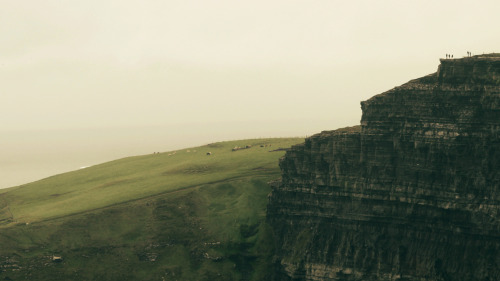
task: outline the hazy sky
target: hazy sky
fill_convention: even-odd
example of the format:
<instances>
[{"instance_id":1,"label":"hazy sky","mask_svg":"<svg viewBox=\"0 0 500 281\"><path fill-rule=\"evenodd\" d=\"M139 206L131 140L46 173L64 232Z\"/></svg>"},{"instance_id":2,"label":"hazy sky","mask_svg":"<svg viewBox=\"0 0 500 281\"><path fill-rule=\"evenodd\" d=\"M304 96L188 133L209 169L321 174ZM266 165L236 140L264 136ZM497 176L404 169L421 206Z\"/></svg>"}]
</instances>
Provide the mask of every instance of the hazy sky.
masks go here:
<instances>
[{"instance_id":1,"label":"hazy sky","mask_svg":"<svg viewBox=\"0 0 500 281\"><path fill-rule=\"evenodd\" d=\"M262 0L178 0L98 0L75 1L71 0L0 0L0 130L117 127L203 122L208 124L231 121L266 121L279 123L291 120L310 120L326 125L325 130L360 122L359 102L409 80L435 71L441 57L450 52L459 57L470 51L477 53L499 51L500 1L410 1Z\"/></svg>"},{"instance_id":2,"label":"hazy sky","mask_svg":"<svg viewBox=\"0 0 500 281\"><path fill-rule=\"evenodd\" d=\"M58 173L126 156L181 148L215 141L257 137L300 136L360 123L361 113L359 102L413 79L436 71L441 57L448 53L460 58L468 51L478 54L500 51L500 1L373 0L359 1L315 0L98 0L0 0L0 188L21 184Z\"/></svg>"}]
</instances>

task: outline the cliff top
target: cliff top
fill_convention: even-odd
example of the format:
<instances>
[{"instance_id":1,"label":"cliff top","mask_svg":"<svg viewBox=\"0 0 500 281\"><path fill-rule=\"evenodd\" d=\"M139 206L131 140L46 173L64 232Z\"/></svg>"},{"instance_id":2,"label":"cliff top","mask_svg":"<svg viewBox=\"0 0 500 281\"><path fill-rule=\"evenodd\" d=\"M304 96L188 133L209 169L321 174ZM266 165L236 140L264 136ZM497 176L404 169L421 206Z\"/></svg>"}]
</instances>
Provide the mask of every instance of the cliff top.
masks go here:
<instances>
[{"instance_id":1,"label":"cliff top","mask_svg":"<svg viewBox=\"0 0 500 281\"><path fill-rule=\"evenodd\" d=\"M336 135L340 135L361 133L361 129L362 130L360 125L354 125L356 126L352 126L340 128L333 130L328 130L322 131L322 132L311 136L311 138L315 138L328 137Z\"/></svg>"},{"instance_id":2,"label":"cliff top","mask_svg":"<svg viewBox=\"0 0 500 281\"><path fill-rule=\"evenodd\" d=\"M374 96L366 101L361 102L362 108L371 102L375 102L380 98L395 93L400 93L400 89L411 90L421 90L425 91L443 85L451 86L452 87L465 85L472 86L500 86L500 53L492 53L488 54L478 55L469 57L449 59L440 59L440 63L437 72L415 79L380 94Z\"/></svg>"},{"instance_id":3,"label":"cliff top","mask_svg":"<svg viewBox=\"0 0 500 281\"><path fill-rule=\"evenodd\" d=\"M460 59L440 59L441 65L438 67L437 76L439 83L454 84L473 84L496 85L500 85L500 53L493 53L491 54L486 54L462 58Z\"/></svg>"},{"instance_id":4,"label":"cliff top","mask_svg":"<svg viewBox=\"0 0 500 281\"><path fill-rule=\"evenodd\" d=\"M500 53L491 53L468 57L456 58L441 58L440 61L437 72L428 75L420 78L414 79L400 86L402 87L416 83L423 84L443 83L460 84L489 84L500 85Z\"/></svg>"},{"instance_id":5,"label":"cliff top","mask_svg":"<svg viewBox=\"0 0 500 281\"><path fill-rule=\"evenodd\" d=\"M474 61L499 61L500 59L500 53L489 53L491 54L474 55L476 56L467 57L467 56L460 58L441 58L440 60L441 62L446 61L454 61L458 62L465 61L463 62Z\"/></svg>"}]
</instances>

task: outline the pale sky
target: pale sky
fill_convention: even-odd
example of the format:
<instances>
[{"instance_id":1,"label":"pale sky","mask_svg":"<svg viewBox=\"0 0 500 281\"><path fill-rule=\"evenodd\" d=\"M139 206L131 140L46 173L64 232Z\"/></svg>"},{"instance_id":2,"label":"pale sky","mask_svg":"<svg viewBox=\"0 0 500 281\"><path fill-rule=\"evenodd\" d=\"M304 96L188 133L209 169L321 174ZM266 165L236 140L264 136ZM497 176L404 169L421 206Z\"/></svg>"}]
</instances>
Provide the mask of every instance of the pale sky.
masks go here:
<instances>
[{"instance_id":1,"label":"pale sky","mask_svg":"<svg viewBox=\"0 0 500 281\"><path fill-rule=\"evenodd\" d=\"M327 129L359 123L360 115L359 102L407 81L436 71L439 58L450 52L459 57L470 51L477 53L499 51L500 1L407 1L265 0L178 0L121 0L117 1L27 0L0 0L0 130L114 127L173 124L187 122L265 121L312 120L330 125Z\"/></svg>"},{"instance_id":2,"label":"pale sky","mask_svg":"<svg viewBox=\"0 0 500 281\"><path fill-rule=\"evenodd\" d=\"M448 53L460 58L470 51L474 54L500 52L500 1L463 1L393 0L389 1L283 0L0 0L0 188L23 183L61 172L130 155L175 149L215 141L242 138L309 135L320 131L358 124L361 117L360 102L412 79L436 72L441 57Z\"/></svg>"}]
</instances>

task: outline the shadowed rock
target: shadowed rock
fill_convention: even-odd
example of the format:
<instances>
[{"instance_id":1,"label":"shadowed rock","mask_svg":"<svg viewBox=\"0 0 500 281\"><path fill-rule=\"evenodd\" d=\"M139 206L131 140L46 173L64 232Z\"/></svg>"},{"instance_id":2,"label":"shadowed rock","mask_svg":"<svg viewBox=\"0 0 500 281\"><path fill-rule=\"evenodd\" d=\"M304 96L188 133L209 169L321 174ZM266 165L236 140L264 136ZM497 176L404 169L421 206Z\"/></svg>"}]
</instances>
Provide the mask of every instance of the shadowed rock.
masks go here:
<instances>
[{"instance_id":1,"label":"shadowed rock","mask_svg":"<svg viewBox=\"0 0 500 281\"><path fill-rule=\"evenodd\" d=\"M360 127L334 131L326 131L306 139L305 143L293 147L280 162L283 178L273 184L273 191L269 198L267 218L273 227L277 241L276 260L277 280L500 280L500 136L500 57L494 54L452 60L442 60L438 72L409 82L361 103L363 113Z\"/></svg>"}]
</instances>

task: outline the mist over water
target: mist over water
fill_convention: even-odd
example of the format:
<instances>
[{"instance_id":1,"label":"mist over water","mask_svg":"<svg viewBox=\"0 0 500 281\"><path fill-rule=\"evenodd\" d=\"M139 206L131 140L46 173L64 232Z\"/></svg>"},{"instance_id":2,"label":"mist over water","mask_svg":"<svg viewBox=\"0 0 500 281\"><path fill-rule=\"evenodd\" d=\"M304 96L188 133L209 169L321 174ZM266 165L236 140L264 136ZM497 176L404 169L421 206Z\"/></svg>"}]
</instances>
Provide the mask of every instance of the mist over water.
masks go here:
<instances>
[{"instance_id":1,"label":"mist over water","mask_svg":"<svg viewBox=\"0 0 500 281\"><path fill-rule=\"evenodd\" d=\"M325 120L290 120L282 121L229 122L216 124L202 123L196 123L146 127L120 128L42 130L33 130L0 132L0 188L7 188L39 180L50 176L125 157L175 150L221 141L255 138L282 137L303 137L314 134L326 129L335 129L339 127L356 124L346 124Z\"/></svg>"},{"instance_id":2,"label":"mist over water","mask_svg":"<svg viewBox=\"0 0 500 281\"><path fill-rule=\"evenodd\" d=\"M183 148L217 141L249 138L309 135L320 131L357 124L360 116L359 102L415 78L435 72L439 59L450 53L458 58L470 52L476 54L496 52L500 41L493 27L500 26L499 1L481 0L468 5L454 1L332 1L328 0L312 1L204 1L196 0L174 1L71 1L47 0L43 1L3 1L0 16L1 41L0 54L0 188L22 184L60 173L128 156Z\"/></svg>"}]
</instances>

